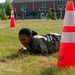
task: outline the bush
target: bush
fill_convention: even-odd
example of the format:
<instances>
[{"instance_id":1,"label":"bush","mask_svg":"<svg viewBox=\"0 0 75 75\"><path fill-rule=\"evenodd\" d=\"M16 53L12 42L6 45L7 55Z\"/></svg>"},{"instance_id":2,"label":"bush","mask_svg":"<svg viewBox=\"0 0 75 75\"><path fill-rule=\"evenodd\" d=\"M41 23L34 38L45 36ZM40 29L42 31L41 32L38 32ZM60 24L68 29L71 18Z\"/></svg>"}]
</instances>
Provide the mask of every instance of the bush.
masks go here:
<instances>
[{"instance_id":1,"label":"bush","mask_svg":"<svg viewBox=\"0 0 75 75\"><path fill-rule=\"evenodd\" d=\"M11 8L13 8L12 3L11 4L10 0L7 0L6 4L5 2L5 7L6 15L9 16L10 19Z\"/></svg>"},{"instance_id":2,"label":"bush","mask_svg":"<svg viewBox=\"0 0 75 75\"><path fill-rule=\"evenodd\" d=\"M56 13L54 9L53 12L51 8L47 11L46 15L47 19L56 19Z\"/></svg>"},{"instance_id":3,"label":"bush","mask_svg":"<svg viewBox=\"0 0 75 75\"><path fill-rule=\"evenodd\" d=\"M0 13L0 16L1 20L7 20L8 19L8 15L7 17L5 9L2 9Z\"/></svg>"},{"instance_id":4,"label":"bush","mask_svg":"<svg viewBox=\"0 0 75 75\"><path fill-rule=\"evenodd\" d=\"M50 14L48 13L46 13L46 17L48 21L50 18Z\"/></svg>"}]
</instances>

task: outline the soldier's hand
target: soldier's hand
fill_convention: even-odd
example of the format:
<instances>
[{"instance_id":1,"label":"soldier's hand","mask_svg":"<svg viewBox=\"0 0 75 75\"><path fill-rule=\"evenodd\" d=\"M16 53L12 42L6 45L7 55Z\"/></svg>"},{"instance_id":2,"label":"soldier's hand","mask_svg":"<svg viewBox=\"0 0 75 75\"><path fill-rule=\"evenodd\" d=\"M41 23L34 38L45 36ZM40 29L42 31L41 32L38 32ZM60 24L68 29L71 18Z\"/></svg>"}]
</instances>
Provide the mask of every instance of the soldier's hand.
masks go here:
<instances>
[{"instance_id":1,"label":"soldier's hand","mask_svg":"<svg viewBox=\"0 0 75 75\"><path fill-rule=\"evenodd\" d=\"M21 48L17 50L19 51L17 52L22 53L26 53L26 50L23 48Z\"/></svg>"}]
</instances>

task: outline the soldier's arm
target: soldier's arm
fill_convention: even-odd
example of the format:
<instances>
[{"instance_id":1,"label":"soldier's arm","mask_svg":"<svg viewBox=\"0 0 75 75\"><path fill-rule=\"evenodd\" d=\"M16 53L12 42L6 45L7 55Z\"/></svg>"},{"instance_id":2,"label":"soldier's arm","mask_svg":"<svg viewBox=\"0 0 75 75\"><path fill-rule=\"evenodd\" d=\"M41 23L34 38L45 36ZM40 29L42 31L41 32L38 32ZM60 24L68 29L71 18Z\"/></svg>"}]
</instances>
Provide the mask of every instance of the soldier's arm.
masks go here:
<instances>
[{"instance_id":1,"label":"soldier's arm","mask_svg":"<svg viewBox=\"0 0 75 75\"><path fill-rule=\"evenodd\" d=\"M40 48L39 48L42 55L48 55L48 49L44 41L42 40L40 40L38 41L39 45Z\"/></svg>"},{"instance_id":2,"label":"soldier's arm","mask_svg":"<svg viewBox=\"0 0 75 75\"><path fill-rule=\"evenodd\" d=\"M48 55L48 51L47 47L45 43L42 39L35 39L36 44L35 42L34 45L34 49L40 51L40 54L44 55Z\"/></svg>"},{"instance_id":3,"label":"soldier's arm","mask_svg":"<svg viewBox=\"0 0 75 75\"><path fill-rule=\"evenodd\" d=\"M52 42L54 42L54 44L56 51L60 49L59 48L61 38L61 34L54 33L50 33L50 34L52 37Z\"/></svg>"}]
</instances>

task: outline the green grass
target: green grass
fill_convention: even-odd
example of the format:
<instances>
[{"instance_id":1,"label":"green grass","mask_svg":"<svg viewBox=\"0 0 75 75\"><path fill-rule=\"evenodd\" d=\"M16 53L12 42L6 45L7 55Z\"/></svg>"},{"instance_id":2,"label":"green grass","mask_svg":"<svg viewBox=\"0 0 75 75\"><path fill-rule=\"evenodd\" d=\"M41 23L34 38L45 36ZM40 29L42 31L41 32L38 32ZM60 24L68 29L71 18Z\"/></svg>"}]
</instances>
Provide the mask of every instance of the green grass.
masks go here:
<instances>
[{"instance_id":1,"label":"green grass","mask_svg":"<svg viewBox=\"0 0 75 75\"><path fill-rule=\"evenodd\" d=\"M0 20L0 75L74 75L75 73L75 68L71 67L70 68L66 68L58 69L57 66L57 60L58 52L50 55L49 56L29 55L22 55L18 53L18 49L21 47L22 47L18 38L18 33L21 28L27 27L38 32L38 35L41 35L46 34L52 32L58 33L62 33L63 20L45 20L47 19L41 20L38 19L34 20L16 20L16 27L14 28L10 28L10 22L11 21L7 20L6 21Z\"/></svg>"}]
</instances>

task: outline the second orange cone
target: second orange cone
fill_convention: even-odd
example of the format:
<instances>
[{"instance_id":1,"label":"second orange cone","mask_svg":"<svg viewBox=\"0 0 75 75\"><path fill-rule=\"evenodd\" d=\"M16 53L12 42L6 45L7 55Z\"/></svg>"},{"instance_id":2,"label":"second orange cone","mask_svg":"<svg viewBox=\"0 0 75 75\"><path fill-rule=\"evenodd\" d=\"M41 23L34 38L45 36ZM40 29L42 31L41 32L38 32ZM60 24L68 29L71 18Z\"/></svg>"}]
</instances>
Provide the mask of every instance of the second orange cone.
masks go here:
<instances>
[{"instance_id":1,"label":"second orange cone","mask_svg":"<svg viewBox=\"0 0 75 75\"><path fill-rule=\"evenodd\" d=\"M15 27L15 23L14 14L14 9L12 7L11 11L10 22L10 27Z\"/></svg>"}]
</instances>

